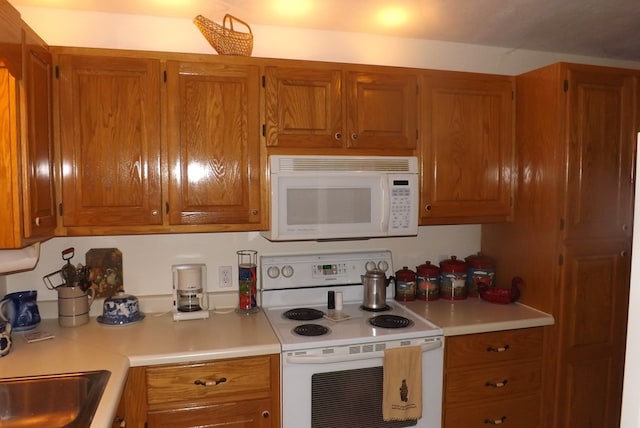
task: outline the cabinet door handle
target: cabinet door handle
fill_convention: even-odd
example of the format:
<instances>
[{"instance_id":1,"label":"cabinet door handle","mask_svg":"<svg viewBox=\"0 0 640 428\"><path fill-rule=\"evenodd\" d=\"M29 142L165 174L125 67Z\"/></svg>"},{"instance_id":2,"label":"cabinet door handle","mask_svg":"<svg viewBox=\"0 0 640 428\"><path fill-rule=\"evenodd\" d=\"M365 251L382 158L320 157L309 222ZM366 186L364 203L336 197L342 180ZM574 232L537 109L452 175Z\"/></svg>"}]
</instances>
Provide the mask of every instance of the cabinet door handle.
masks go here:
<instances>
[{"instance_id":1,"label":"cabinet door handle","mask_svg":"<svg viewBox=\"0 0 640 428\"><path fill-rule=\"evenodd\" d=\"M502 416L501 418L495 419L488 419L488 418L484 420L484 424L493 425L499 425L505 422L506 418L506 416Z\"/></svg>"},{"instance_id":2,"label":"cabinet door handle","mask_svg":"<svg viewBox=\"0 0 640 428\"><path fill-rule=\"evenodd\" d=\"M263 414L261 414L264 419L265 417L265 419L270 417L270 412L266 410L261 413Z\"/></svg>"},{"instance_id":3,"label":"cabinet door handle","mask_svg":"<svg viewBox=\"0 0 640 428\"><path fill-rule=\"evenodd\" d=\"M503 345L505 346L497 347L490 346L487 348L487 352L497 352L495 353L506 352L508 349L509 351L509 345Z\"/></svg>"},{"instance_id":4,"label":"cabinet door handle","mask_svg":"<svg viewBox=\"0 0 640 428\"><path fill-rule=\"evenodd\" d=\"M352 133L351 138L354 141L358 140L359 136L357 133Z\"/></svg>"},{"instance_id":5,"label":"cabinet door handle","mask_svg":"<svg viewBox=\"0 0 640 428\"><path fill-rule=\"evenodd\" d=\"M339 132L336 132L334 135L335 140L341 140L342 136L343 135Z\"/></svg>"},{"instance_id":6,"label":"cabinet door handle","mask_svg":"<svg viewBox=\"0 0 640 428\"><path fill-rule=\"evenodd\" d=\"M505 379L504 380L500 382L496 382L488 381L485 383L485 386L489 387L500 388L505 387L509 380Z\"/></svg>"},{"instance_id":7,"label":"cabinet door handle","mask_svg":"<svg viewBox=\"0 0 640 428\"><path fill-rule=\"evenodd\" d=\"M40 217L35 217L34 222L35 226L39 227L40 225Z\"/></svg>"},{"instance_id":8,"label":"cabinet door handle","mask_svg":"<svg viewBox=\"0 0 640 428\"><path fill-rule=\"evenodd\" d=\"M194 383L195 385L210 386L215 386L221 383L223 383L227 381L228 380L224 377L221 378L216 380L209 380L203 381L199 379L195 380Z\"/></svg>"},{"instance_id":9,"label":"cabinet door handle","mask_svg":"<svg viewBox=\"0 0 640 428\"><path fill-rule=\"evenodd\" d=\"M154 216L154 217L159 215L159 210L152 210L151 215Z\"/></svg>"}]
</instances>

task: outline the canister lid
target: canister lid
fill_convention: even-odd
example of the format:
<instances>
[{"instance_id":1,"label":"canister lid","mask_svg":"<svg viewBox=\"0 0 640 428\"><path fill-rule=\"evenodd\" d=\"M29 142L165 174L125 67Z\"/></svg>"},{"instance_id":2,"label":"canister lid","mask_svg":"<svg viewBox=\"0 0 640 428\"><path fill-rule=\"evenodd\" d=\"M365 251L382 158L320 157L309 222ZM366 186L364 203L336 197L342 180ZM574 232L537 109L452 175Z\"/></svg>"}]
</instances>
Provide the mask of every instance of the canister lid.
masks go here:
<instances>
[{"instance_id":1,"label":"canister lid","mask_svg":"<svg viewBox=\"0 0 640 428\"><path fill-rule=\"evenodd\" d=\"M490 269L495 268L495 260L488 256L484 255L480 252L476 253L478 254L468 256L465 260L470 268L488 268Z\"/></svg>"},{"instance_id":2,"label":"canister lid","mask_svg":"<svg viewBox=\"0 0 640 428\"><path fill-rule=\"evenodd\" d=\"M416 276L416 273L408 268L409 267L405 266L400 270L395 273L396 279L399 281L414 281Z\"/></svg>"},{"instance_id":3,"label":"canister lid","mask_svg":"<svg viewBox=\"0 0 640 428\"><path fill-rule=\"evenodd\" d=\"M458 260L456 256L451 256L451 258L444 260L440 262L440 266L441 270L448 272L460 272L465 273L467 270L467 263L461 260Z\"/></svg>"},{"instance_id":4,"label":"canister lid","mask_svg":"<svg viewBox=\"0 0 640 428\"><path fill-rule=\"evenodd\" d=\"M439 267L435 266L430 261L426 261L425 263L420 265L416 267L417 273L420 276L433 276L438 274L439 272Z\"/></svg>"}]
</instances>

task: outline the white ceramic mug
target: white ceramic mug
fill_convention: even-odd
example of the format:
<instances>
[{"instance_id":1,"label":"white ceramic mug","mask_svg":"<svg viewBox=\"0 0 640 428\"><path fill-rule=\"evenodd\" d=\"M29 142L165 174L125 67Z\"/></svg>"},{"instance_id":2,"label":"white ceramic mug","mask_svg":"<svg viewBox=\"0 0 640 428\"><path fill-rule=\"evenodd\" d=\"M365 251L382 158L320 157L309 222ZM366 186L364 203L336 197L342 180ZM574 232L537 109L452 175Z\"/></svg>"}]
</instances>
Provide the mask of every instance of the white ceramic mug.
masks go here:
<instances>
[{"instance_id":1,"label":"white ceramic mug","mask_svg":"<svg viewBox=\"0 0 640 428\"><path fill-rule=\"evenodd\" d=\"M84 292L81 287L75 286L62 286L56 288L58 295L58 301L59 325L63 327L73 327L82 325L89 322L89 312L95 296L95 290L91 288Z\"/></svg>"}]
</instances>

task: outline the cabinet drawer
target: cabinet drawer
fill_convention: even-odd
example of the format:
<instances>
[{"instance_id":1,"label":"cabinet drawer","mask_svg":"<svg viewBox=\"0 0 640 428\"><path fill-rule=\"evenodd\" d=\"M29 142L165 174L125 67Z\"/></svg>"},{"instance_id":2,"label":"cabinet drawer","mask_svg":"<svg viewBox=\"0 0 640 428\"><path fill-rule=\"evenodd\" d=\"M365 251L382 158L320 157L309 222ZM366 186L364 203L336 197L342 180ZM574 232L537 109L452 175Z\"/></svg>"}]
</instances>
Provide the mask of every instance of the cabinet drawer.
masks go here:
<instances>
[{"instance_id":1,"label":"cabinet drawer","mask_svg":"<svg viewBox=\"0 0 640 428\"><path fill-rule=\"evenodd\" d=\"M506 428L540 428L540 396L536 394L514 399L492 402L470 406L465 406L445 407L443 428L485 428L497 425Z\"/></svg>"},{"instance_id":2,"label":"cabinet drawer","mask_svg":"<svg viewBox=\"0 0 640 428\"><path fill-rule=\"evenodd\" d=\"M165 428L220 427L242 427L267 428L276 427L277 419L272 417L270 410L272 405L269 399L236 402L214 405L155 411L148 412L147 428Z\"/></svg>"},{"instance_id":3,"label":"cabinet drawer","mask_svg":"<svg viewBox=\"0 0 640 428\"><path fill-rule=\"evenodd\" d=\"M478 364L499 364L520 359L527 359L536 358L542 355L543 333L543 328L523 329L448 337L446 341L446 369L465 367Z\"/></svg>"},{"instance_id":4,"label":"cabinet drawer","mask_svg":"<svg viewBox=\"0 0 640 428\"><path fill-rule=\"evenodd\" d=\"M155 366L147 368L147 393L149 406L179 402L199 402L206 401L210 403L229 401L235 399L249 399L270 396L272 384L270 380L272 359L268 357L248 357L229 360L223 360L200 363L194 363L181 365Z\"/></svg>"},{"instance_id":5,"label":"cabinet drawer","mask_svg":"<svg viewBox=\"0 0 640 428\"><path fill-rule=\"evenodd\" d=\"M489 399L498 399L507 398L520 393L535 392L541 385L541 364L539 360L534 360L523 363L511 364L478 369L469 371L459 370L447 373L445 377L445 404L459 403L472 400Z\"/></svg>"}]
</instances>

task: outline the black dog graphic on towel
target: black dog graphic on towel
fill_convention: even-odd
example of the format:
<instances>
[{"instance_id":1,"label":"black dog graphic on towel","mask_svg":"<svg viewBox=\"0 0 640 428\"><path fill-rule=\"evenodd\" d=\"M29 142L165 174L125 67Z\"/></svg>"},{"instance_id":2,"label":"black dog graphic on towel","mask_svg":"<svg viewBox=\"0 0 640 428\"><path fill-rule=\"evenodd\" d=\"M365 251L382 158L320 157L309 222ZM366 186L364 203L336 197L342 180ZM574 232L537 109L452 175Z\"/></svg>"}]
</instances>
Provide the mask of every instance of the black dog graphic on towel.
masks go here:
<instances>
[{"instance_id":1,"label":"black dog graphic on towel","mask_svg":"<svg viewBox=\"0 0 640 428\"><path fill-rule=\"evenodd\" d=\"M400 395L401 401L406 402L408 401L408 387L406 381L406 379L404 379L403 378L402 383L400 390Z\"/></svg>"}]
</instances>

